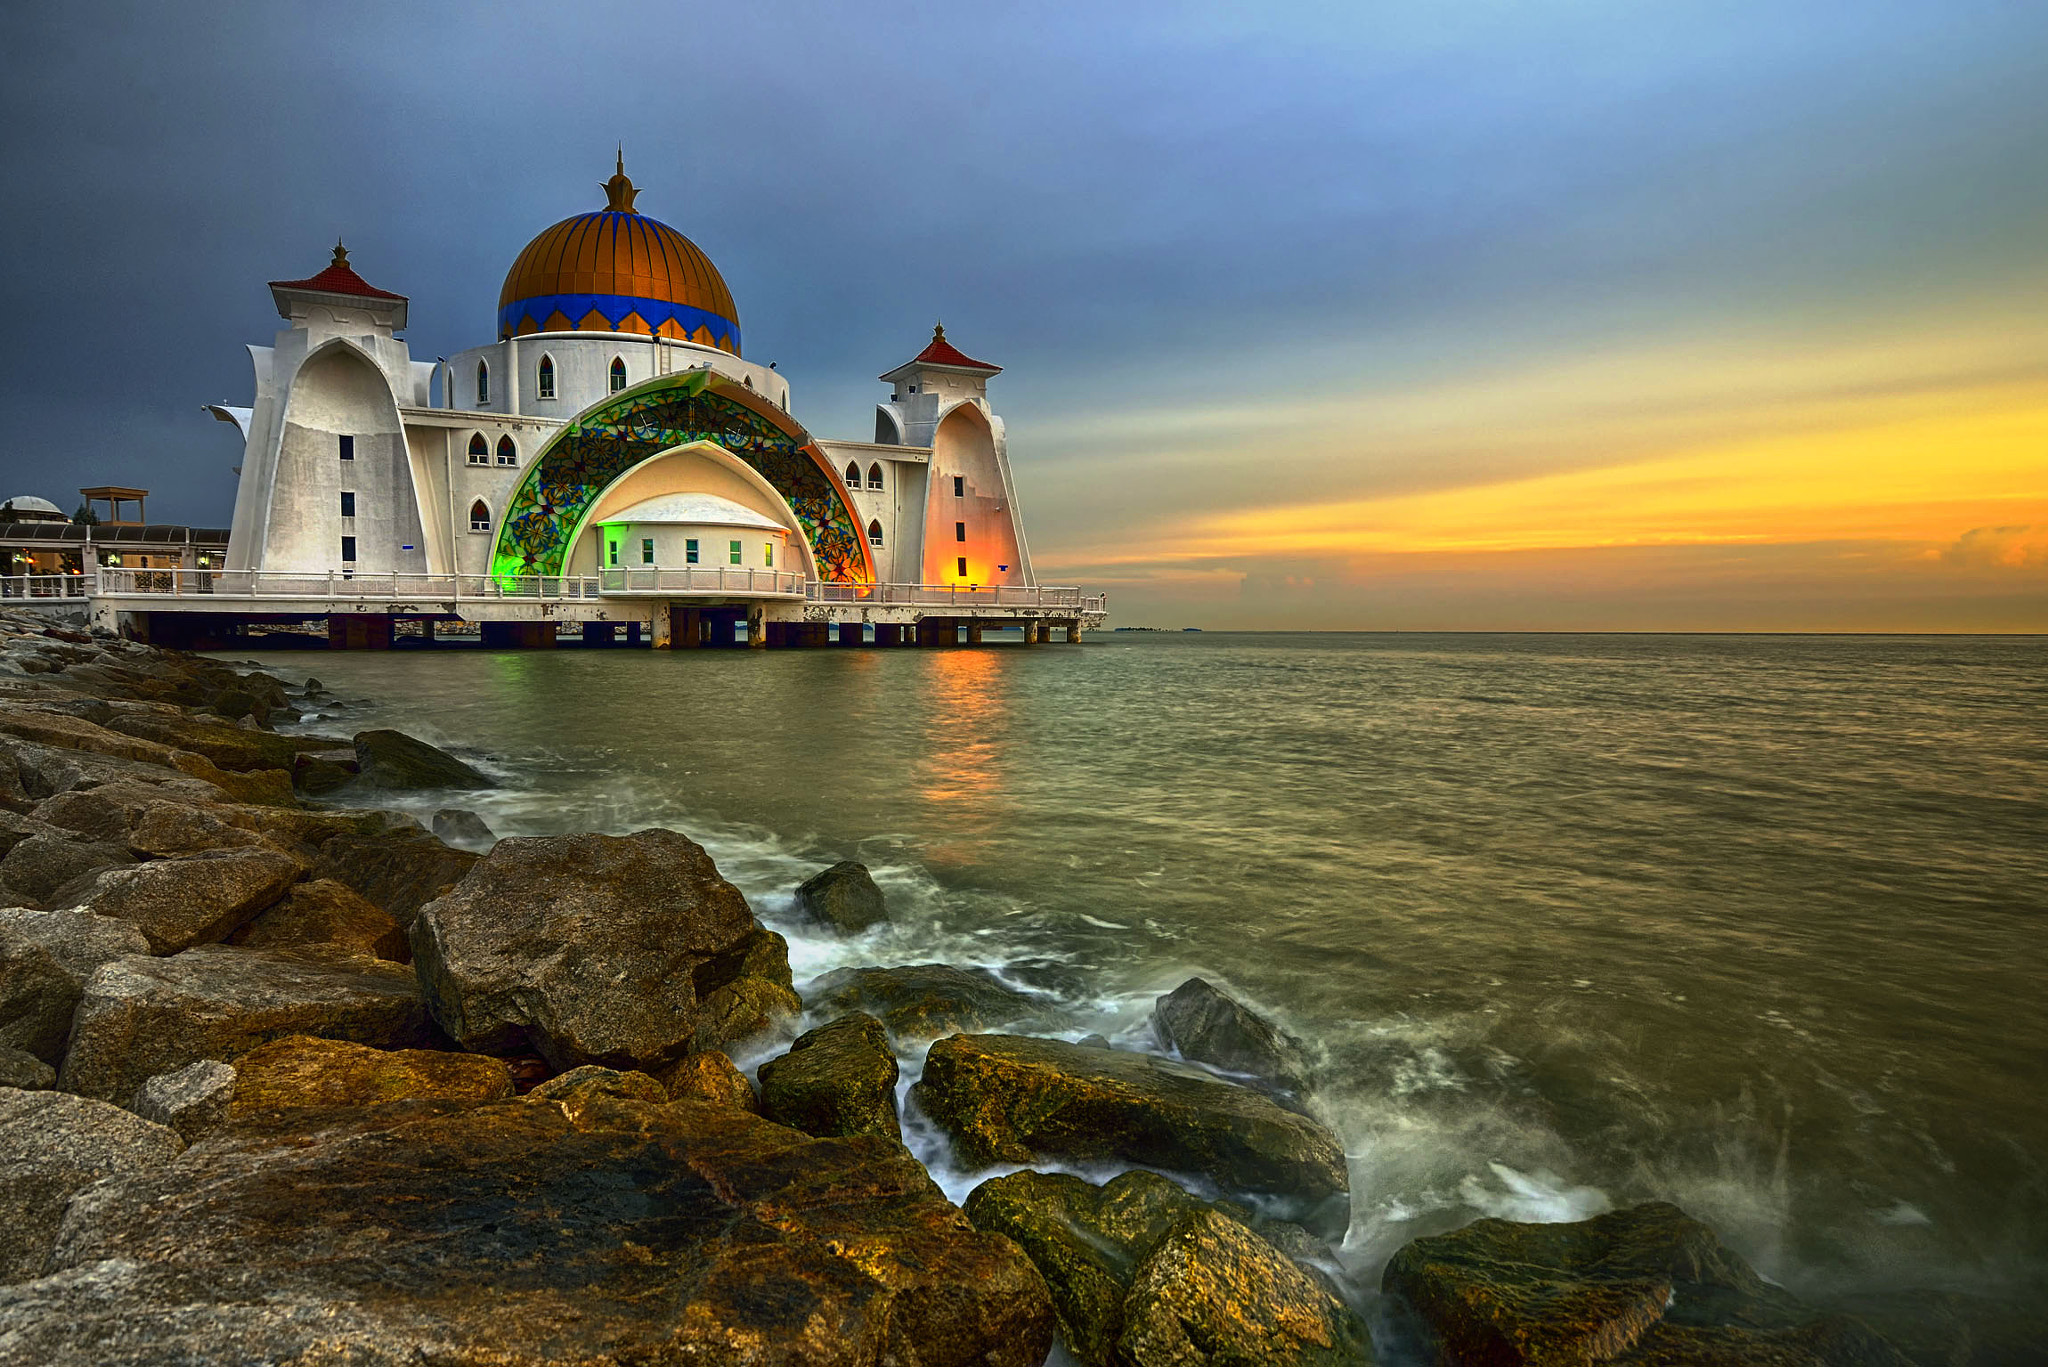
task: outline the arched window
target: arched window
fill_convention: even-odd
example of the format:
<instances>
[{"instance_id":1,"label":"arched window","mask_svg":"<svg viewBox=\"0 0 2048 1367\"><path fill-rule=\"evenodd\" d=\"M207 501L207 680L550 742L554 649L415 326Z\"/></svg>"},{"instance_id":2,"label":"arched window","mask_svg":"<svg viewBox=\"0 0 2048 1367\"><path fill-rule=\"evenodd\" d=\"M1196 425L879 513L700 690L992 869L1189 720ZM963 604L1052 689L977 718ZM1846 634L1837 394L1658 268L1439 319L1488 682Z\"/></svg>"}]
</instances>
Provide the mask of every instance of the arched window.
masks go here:
<instances>
[{"instance_id":1,"label":"arched window","mask_svg":"<svg viewBox=\"0 0 2048 1367\"><path fill-rule=\"evenodd\" d=\"M500 437L497 447L497 465L507 467L516 467L518 462L516 447L512 439L508 434Z\"/></svg>"},{"instance_id":2,"label":"arched window","mask_svg":"<svg viewBox=\"0 0 2048 1367\"><path fill-rule=\"evenodd\" d=\"M868 476L868 488L872 490L881 490L884 486L882 469L878 463L872 463L869 469Z\"/></svg>"},{"instance_id":3,"label":"arched window","mask_svg":"<svg viewBox=\"0 0 2048 1367\"><path fill-rule=\"evenodd\" d=\"M491 529L491 514L485 502L480 499L473 502L470 511L470 530L474 533L488 533Z\"/></svg>"},{"instance_id":4,"label":"arched window","mask_svg":"<svg viewBox=\"0 0 2048 1367\"><path fill-rule=\"evenodd\" d=\"M477 402L480 407L490 401L490 377L488 363L480 359L477 370Z\"/></svg>"},{"instance_id":5,"label":"arched window","mask_svg":"<svg viewBox=\"0 0 2048 1367\"><path fill-rule=\"evenodd\" d=\"M610 391L615 393L623 390L627 385L627 378L626 367L622 357L615 356L610 364L609 375L609 381Z\"/></svg>"},{"instance_id":6,"label":"arched window","mask_svg":"<svg viewBox=\"0 0 2048 1367\"><path fill-rule=\"evenodd\" d=\"M473 434L468 445L468 464L475 466L489 465L489 447L485 437L479 432Z\"/></svg>"},{"instance_id":7,"label":"arched window","mask_svg":"<svg viewBox=\"0 0 2048 1367\"><path fill-rule=\"evenodd\" d=\"M845 472L845 480L849 489L859 489L861 482L861 476L857 462L850 462Z\"/></svg>"},{"instance_id":8,"label":"arched window","mask_svg":"<svg viewBox=\"0 0 2048 1367\"><path fill-rule=\"evenodd\" d=\"M539 363L537 393L540 399L552 399L556 397L555 365L551 356L544 354Z\"/></svg>"},{"instance_id":9,"label":"arched window","mask_svg":"<svg viewBox=\"0 0 2048 1367\"><path fill-rule=\"evenodd\" d=\"M883 531L879 520L871 520L867 530L868 538L871 546L878 547L883 546Z\"/></svg>"}]
</instances>

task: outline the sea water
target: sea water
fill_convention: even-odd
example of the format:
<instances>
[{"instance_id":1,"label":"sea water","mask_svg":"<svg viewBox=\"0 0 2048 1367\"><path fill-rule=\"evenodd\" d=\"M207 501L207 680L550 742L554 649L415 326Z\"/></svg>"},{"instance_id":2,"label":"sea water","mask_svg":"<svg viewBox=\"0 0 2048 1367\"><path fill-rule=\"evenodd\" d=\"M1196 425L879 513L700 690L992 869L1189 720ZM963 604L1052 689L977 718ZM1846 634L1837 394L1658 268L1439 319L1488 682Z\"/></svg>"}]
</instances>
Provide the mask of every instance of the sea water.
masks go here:
<instances>
[{"instance_id":1,"label":"sea water","mask_svg":"<svg viewBox=\"0 0 2048 1367\"><path fill-rule=\"evenodd\" d=\"M1152 1000L1196 973L1226 987L1310 1043L1327 1079L1315 1103L1350 1152L1355 1220L1341 1252L1353 1281L1369 1290L1400 1243L1480 1217L1570 1220L1643 1199L1670 1199L1711 1224L1766 1275L1812 1297L1926 1286L2039 1299L2048 1245L2048 644L2036 639L1251 634L1099 635L1078 646L773 651L483 650L268 655L263 663L291 680L314 674L348 706L302 725L331 735L393 725L476 757L507 786L462 798L503 836L670 826L703 843L765 921L789 934L798 983L840 965L936 962L983 966L1047 1002L1066 1033L1149 1049ZM893 924L845 942L805 932L790 916L794 884L842 857L864 861L888 895ZM909 1140L956 1200L977 1182L914 1117Z\"/></svg>"}]
</instances>

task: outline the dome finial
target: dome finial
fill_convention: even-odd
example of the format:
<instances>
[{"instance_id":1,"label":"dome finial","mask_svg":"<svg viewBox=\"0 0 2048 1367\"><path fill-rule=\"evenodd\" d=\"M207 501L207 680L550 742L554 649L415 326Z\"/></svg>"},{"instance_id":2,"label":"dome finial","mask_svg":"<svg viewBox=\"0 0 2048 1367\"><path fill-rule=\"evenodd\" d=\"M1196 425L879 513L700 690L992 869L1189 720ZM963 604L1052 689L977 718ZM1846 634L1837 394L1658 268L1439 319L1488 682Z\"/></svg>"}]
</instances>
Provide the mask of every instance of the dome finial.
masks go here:
<instances>
[{"instance_id":1,"label":"dome finial","mask_svg":"<svg viewBox=\"0 0 2048 1367\"><path fill-rule=\"evenodd\" d=\"M338 236L334 249L331 265L346 267L348 263L347 250Z\"/></svg>"},{"instance_id":2,"label":"dome finial","mask_svg":"<svg viewBox=\"0 0 2048 1367\"><path fill-rule=\"evenodd\" d=\"M625 174L623 168L623 145L621 141L618 151L615 175L601 186L607 193L607 211L633 213L637 189Z\"/></svg>"},{"instance_id":3,"label":"dome finial","mask_svg":"<svg viewBox=\"0 0 2048 1367\"><path fill-rule=\"evenodd\" d=\"M941 321L936 322L935 327L933 341L943 341L945 337L942 319Z\"/></svg>"}]
</instances>

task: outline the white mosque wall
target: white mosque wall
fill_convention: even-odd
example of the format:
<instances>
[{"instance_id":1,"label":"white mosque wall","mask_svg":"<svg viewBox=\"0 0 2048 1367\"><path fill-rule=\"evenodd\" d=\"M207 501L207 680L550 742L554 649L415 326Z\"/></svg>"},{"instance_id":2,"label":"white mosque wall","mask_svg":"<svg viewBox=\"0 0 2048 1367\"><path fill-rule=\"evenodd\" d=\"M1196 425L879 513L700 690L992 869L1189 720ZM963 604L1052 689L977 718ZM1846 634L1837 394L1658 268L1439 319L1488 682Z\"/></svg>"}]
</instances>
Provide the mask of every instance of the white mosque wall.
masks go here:
<instances>
[{"instance_id":1,"label":"white mosque wall","mask_svg":"<svg viewBox=\"0 0 2048 1367\"><path fill-rule=\"evenodd\" d=\"M717 373L732 378L787 411L790 387L778 372L715 348L662 339L658 348L647 334L563 332L527 334L461 352L449 360L443 379L443 406L486 412L517 413L566 420L611 394L611 361L623 361L627 388L659 374L681 373L708 365ZM555 397L541 397L540 364L544 356L553 358L555 371ZM488 399L479 399L479 361L489 366Z\"/></svg>"},{"instance_id":2,"label":"white mosque wall","mask_svg":"<svg viewBox=\"0 0 2048 1367\"><path fill-rule=\"evenodd\" d=\"M1016 522L1016 504L999 432L978 402L958 402L937 421L929 469L929 492L926 505L922 583L1027 586L1034 581ZM968 563L964 576L958 571L961 558Z\"/></svg>"},{"instance_id":3,"label":"white mosque wall","mask_svg":"<svg viewBox=\"0 0 2048 1367\"><path fill-rule=\"evenodd\" d=\"M920 572L926 501L928 451L891 444L822 440L817 443L832 468L848 486L853 506L880 582L917 582ZM878 546L871 533L877 523L883 535ZM859 472L859 479L849 478L849 467ZM874 475L880 471L881 485L876 488Z\"/></svg>"}]
</instances>

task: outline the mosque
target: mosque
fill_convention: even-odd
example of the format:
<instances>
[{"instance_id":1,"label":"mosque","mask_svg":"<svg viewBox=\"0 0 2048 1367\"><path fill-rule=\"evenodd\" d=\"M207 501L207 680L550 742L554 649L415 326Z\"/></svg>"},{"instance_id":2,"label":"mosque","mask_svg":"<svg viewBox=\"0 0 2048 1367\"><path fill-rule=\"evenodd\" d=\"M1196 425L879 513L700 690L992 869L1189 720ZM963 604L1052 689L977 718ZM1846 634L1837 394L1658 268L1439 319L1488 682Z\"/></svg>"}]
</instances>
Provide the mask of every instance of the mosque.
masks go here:
<instances>
[{"instance_id":1,"label":"mosque","mask_svg":"<svg viewBox=\"0 0 2048 1367\"><path fill-rule=\"evenodd\" d=\"M1013 626L1034 642L1101 623L1104 600L1035 580L1001 420L987 392L1000 367L962 353L939 326L920 352L884 373L871 442L815 438L792 414L789 379L744 355L739 311L720 271L684 234L640 212L621 155L603 206L545 228L514 259L499 296L494 340L445 359L414 359L405 340L408 297L368 283L338 244L324 270L269 286L285 327L269 346L250 346L255 390L250 406L208 405L245 443L232 522L219 569L155 575L100 569L100 615L164 640L234 625L326 617L333 645L374 647L439 624L480 623L487 642L546 646L568 625L586 641L649 641L657 645L935 644Z\"/></svg>"}]
</instances>

